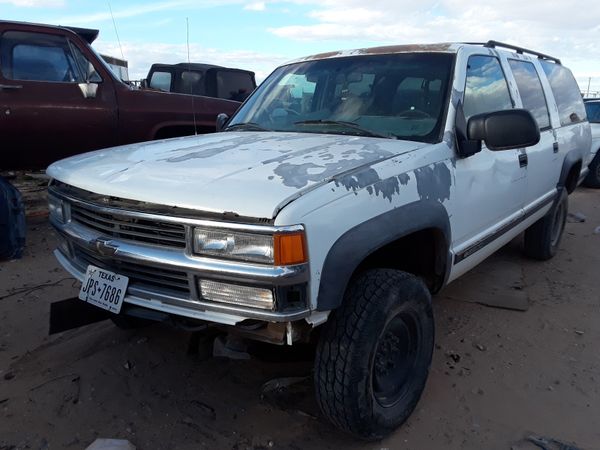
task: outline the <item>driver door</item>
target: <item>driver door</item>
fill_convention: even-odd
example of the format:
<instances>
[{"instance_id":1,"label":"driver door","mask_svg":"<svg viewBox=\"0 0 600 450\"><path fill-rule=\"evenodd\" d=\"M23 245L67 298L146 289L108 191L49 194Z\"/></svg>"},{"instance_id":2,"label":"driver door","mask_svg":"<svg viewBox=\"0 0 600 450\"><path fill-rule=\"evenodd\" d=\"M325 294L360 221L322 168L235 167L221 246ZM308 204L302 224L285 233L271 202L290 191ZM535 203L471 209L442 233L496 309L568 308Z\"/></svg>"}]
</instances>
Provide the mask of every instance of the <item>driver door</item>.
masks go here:
<instances>
[{"instance_id":1,"label":"driver door","mask_svg":"<svg viewBox=\"0 0 600 450\"><path fill-rule=\"evenodd\" d=\"M115 93L110 79L105 76L103 80L94 70L98 87L95 96L85 98L81 84L85 85L87 74L83 74L82 60L92 64L81 48L59 30L42 33L12 25L10 29L0 29L0 133L3 142L0 154L0 169L45 169L52 161L86 151L115 145L117 119Z\"/></svg>"}]
</instances>

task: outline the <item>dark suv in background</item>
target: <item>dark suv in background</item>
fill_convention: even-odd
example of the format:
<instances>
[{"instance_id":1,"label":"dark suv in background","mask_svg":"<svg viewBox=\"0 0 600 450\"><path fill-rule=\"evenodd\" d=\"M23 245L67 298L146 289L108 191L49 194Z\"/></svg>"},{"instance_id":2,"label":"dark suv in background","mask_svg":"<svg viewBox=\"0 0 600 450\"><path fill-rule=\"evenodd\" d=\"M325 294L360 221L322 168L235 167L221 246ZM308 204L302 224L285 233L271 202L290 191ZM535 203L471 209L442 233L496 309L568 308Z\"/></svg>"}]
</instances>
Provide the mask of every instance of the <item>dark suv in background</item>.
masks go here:
<instances>
[{"instance_id":1,"label":"dark suv in background","mask_svg":"<svg viewBox=\"0 0 600 450\"><path fill-rule=\"evenodd\" d=\"M141 85L167 92L206 96L236 101L244 101L256 87L255 76L254 72L238 69L207 64L189 63L181 63L177 64L153 64L146 79Z\"/></svg>"}]
</instances>

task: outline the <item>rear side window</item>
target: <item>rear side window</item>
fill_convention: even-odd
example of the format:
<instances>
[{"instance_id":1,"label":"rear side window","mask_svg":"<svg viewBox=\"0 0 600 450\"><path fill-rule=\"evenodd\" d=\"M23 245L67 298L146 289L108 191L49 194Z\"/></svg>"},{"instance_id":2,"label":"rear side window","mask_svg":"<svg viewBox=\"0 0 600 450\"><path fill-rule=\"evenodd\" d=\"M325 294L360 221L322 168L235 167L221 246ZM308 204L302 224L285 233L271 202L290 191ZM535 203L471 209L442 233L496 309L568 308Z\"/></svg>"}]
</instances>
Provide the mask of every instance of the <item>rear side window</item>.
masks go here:
<instances>
[{"instance_id":1,"label":"rear side window","mask_svg":"<svg viewBox=\"0 0 600 450\"><path fill-rule=\"evenodd\" d=\"M558 107L559 114L561 125L567 125L580 122L586 120L586 114L585 109L578 85L570 71L561 65L545 61L541 61L542 68L547 76L555 99Z\"/></svg>"},{"instance_id":2,"label":"rear side window","mask_svg":"<svg viewBox=\"0 0 600 450\"><path fill-rule=\"evenodd\" d=\"M163 91L170 92L171 88L172 74L169 72L165 72L157 71L152 73L151 78L149 83L149 87Z\"/></svg>"},{"instance_id":3,"label":"rear side window","mask_svg":"<svg viewBox=\"0 0 600 450\"><path fill-rule=\"evenodd\" d=\"M515 60L510 59L509 63L516 81L517 85L524 108L530 111L538 123L539 129L545 129L550 127L550 122L549 113L541 82L534 65L530 62Z\"/></svg>"},{"instance_id":4,"label":"rear side window","mask_svg":"<svg viewBox=\"0 0 600 450\"><path fill-rule=\"evenodd\" d=\"M496 57L480 55L470 56L468 61L464 99L464 112L467 119L472 116L477 114L501 110L511 109L513 107L507 83L499 61Z\"/></svg>"},{"instance_id":5,"label":"rear side window","mask_svg":"<svg viewBox=\"0 0 600 450\"><path fill-rule=\"evenodd\" d=\"M178 85L177 92L188 94L199 95L205 95L205 82L204 77L202 72L194 71L182 71L179 76L179 81Z\"/></svg>"},{"instance_id":6,"label":"rear side window","mask_svg":"<svg viewBox=\"0 0 600 450\"><path fill-rule=\"evenodd\" d=\"M216 75L217 83L217 97L237 101L242 101L246 99L255 88L251 75L245 72L227 71L218 71Z\"/></svg>"},{"instance_id":7,"label":"rear side window","mask_svg":"<svg viewBox=\"0 0 600 450\"><path fill-rule=\"evenodd\" d=\"M12 31L7 31L2 36L0 47L0 64L3 76L8 79L28 81L67 82L79 82L84 81L73 57L67 40L65 37L39 33Z\"/></svg>"},{"instance_id":8,"label":"rear side window","mask_svg":"<svg viewBox=\"0 0 600 450\"><path fill-rule=\"evenodd\" d=\"M589 122L598 123L600 123L600 101L598 102L587 102L585 103L585 107L587 114L587 115Z\"/></svg>"}]
</instances>

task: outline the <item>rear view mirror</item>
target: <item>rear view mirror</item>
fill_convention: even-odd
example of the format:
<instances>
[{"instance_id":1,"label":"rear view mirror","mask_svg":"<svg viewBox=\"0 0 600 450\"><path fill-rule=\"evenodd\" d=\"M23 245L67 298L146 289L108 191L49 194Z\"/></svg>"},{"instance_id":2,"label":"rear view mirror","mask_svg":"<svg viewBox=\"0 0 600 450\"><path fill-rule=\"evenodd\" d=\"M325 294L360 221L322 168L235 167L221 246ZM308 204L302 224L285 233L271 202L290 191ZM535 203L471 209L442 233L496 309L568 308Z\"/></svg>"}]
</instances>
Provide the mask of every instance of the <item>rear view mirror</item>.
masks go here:
<instances>
[{"instance_id":1,"label":"rear view mirror","mask_svg":"<svg viewBox=\"0 0 600 450\"><path fill-rule=\"evenodd\" d=\"M540 139L540 134L538 125L536 121L529 111L522 109L511 109L475 115L468 120L467 127L467 136L469 140L478 141L484 141L488 149L493 150L504 150L520 148L531 146L537 144Z\"/></svg>"},{"instance_id":2,"label":"rear view mirror","mask_svg":"<svg viewBox=\"0 0 600 450\"><path fill-rule=\"evenodd\" d=\"M216 131L218 132L223 131L226 125L229 120L229 116L225 113L221 113L217 115L216 122Z\"/></svg>"}]
</instances>

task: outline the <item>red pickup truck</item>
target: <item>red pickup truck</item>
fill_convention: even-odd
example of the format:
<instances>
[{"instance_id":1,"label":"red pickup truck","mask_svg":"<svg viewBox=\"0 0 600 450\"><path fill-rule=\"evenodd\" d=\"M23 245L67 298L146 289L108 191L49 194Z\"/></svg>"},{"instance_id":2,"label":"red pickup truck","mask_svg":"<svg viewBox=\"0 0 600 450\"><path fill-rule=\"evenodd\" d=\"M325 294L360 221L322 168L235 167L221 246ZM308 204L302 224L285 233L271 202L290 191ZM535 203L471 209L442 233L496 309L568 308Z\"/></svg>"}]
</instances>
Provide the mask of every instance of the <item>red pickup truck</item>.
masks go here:
<instances>
[{"instance_id":1,"label":"red pickup truck","mask_svg":"<svg viewBox=\"0 0 600 450\"><path fill-rule=\"evenodd\" d=\"M43 169L53 161L87 151L123 144L214 131L218 113L234 114L241 102L228 99L136 88L120 80L90 46L98 34L97 30L61 27L27 23L0 21L0 170Z\"/></svg>"}]
</instances>

